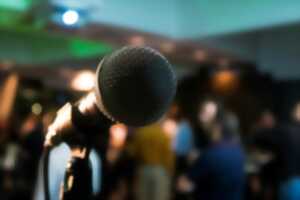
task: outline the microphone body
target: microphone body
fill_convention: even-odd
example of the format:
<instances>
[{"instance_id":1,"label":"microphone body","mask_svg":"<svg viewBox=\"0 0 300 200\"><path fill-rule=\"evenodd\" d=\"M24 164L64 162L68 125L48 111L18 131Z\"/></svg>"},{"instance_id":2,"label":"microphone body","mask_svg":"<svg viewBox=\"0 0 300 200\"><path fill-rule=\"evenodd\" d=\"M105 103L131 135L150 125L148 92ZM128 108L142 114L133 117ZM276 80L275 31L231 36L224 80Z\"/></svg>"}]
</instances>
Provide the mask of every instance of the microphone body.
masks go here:
<instances>
[{"instance_id":1,"label":"microphone body","mask_svg":"<svg viewBox=\"0 0 300 200\"><path fill-rule=\"evenodd\" d=\"M55 121L49 128L45 144L48 146L55 145L67 139L72 143L72 139L76 138L76 136L88 139L97 132L97 127L106 121L120 122L132 126L143 126L154 122L160 119L167 110L175 96L177 83L174 71L166 58L156 51L148 47L124 47L103 58L97 69L96 78L96 82L94 90L85 97L73 105L69 103L64 106L57 114Z\"/></svg>"}]
</instances>

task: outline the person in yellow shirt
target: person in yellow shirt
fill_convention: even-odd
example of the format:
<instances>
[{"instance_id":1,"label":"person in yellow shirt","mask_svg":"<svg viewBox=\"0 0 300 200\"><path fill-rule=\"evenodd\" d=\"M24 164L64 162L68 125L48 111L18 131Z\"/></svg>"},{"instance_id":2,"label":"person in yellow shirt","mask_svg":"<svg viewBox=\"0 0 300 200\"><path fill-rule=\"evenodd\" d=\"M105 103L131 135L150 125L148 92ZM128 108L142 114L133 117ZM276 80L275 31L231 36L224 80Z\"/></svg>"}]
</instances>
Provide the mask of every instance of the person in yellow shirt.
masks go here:
<instances>
[{"instance_id":1,"label":"person in yellow shirt","mask_svg":"<svg viewBox=\"0 0 300 200\"><path fill-rule=\"evenodd\" d=\"M128 147L129 152L137 161L139 165L138 175L137 180L137 200L166 200L170 199L170 183L174 168L174 154L171 149L171 138L169 138L167 133L162 129L161 125L157 123L149 126L137 129L135 134L133 137L131 142Z\"/></svg>"}]
</instances>

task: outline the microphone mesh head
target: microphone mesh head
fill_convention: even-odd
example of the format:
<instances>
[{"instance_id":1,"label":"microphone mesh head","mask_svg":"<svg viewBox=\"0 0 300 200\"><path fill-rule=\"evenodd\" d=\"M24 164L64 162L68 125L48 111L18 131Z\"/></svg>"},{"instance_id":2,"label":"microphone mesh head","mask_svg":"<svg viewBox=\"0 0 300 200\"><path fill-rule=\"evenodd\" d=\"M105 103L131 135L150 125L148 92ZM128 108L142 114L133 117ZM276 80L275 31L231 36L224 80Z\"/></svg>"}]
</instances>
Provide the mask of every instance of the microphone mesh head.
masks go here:
<instances>
[{"instance_id":1,"label":"microphone mesh head","mask_svg":"<svg viewBox=\"0 0 300 200\"><path fill-rule=\"evenodd\" d=\"M147 47L125 47L104 58L100 65L101 65L98 73L97 82L103 105L105 109L114 120L133 126L141 126L149 124L159 119L166 112L174 97L176 92L176 85L177 85L175 73L166 58L154 49Z\"/></svg>"}]
</instances>

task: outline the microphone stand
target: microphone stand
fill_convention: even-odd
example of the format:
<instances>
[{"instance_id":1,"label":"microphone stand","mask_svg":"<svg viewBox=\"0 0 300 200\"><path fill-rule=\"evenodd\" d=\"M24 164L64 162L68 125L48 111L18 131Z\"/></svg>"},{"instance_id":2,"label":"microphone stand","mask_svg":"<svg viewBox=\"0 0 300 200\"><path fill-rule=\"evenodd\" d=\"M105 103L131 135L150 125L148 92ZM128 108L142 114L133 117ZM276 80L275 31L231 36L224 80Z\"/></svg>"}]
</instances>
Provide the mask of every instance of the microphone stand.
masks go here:
<instances>
[{"instance_id":1,"label":"microphone stand","mask_svg":"<svg viewBox=\"0 0 300 200\"><path fill-rule=\"evenodd\" d=\"M61 190L60 200L84 200L82 199L90 200L93 198L92 175L92 171L91 164L89 160L89 148L83 147L85 148L72 148L72 156L67 166L64 180L64 184L62 185Z\"/></svg>"},{"instance_id":2,"label":"microphone stand","mask_svg":"<svg viewBox=\"0 0 300 200\"><path fill-rule=\"evenodd\" d=\"M68 103L58 113L57 118L53 123L56 130L52 133L57 136L54 139L46 140L46 144L44 160L44 182L45 200L50 200L49 183L49 156L52 146L63 141L69 145L71 149L71 158L66 168L65 178L60 191L60 200L81 200L85 199L89 200L93 199L92 175L92 170L89 155L95 139L94 139L97 134L103 130L103 126L111 124L111 121L99 111L96 105L91 101L86 104L84 99L72 105ZM50 132L50 139L52 135Z\"/></svg>"},{"instance_id":3,"label":"microphone stand","mask_svg":"<svg viewBox=\"0 0 300 200\"><path fill-rule=\"evenodd\" d=\"M60 200L92 200L93 196L92 175L92 169L91 164L89 158L90 152L93 145L93 140L95 135L97 135L97 129L99 132L99 123L103 122L103 116L97 109L91 109L89 113L87 109L84 113L80 112L79 103L72 106L72 122L76 133L73 136L66 140L71 148L71 152L72 156L67 166L66 171L63 187L61 189L61 195ZM90 112L92 110L95 112Z\"/></svg>"},{"instance_id":4,"label":"microphone stand","mask_svg":"<svg viewBox=\"0 0 300 200\"><path fill-rule=\"evenodd\" d=\"M91 163L89 157L91 149L91 145L85 144L85 145L76 138L77 142L73 137L71 144L67 142L71 149L71 157L67 165L64 180L64 184L63 182L60 189L60 193L59 200L81 200L85 199L88 200L92 200L93 196L92 175L92 170ZM45 200L50 200L49 175L49 159L51 148L46 146L44 154L44 182Z\"/></svg>"}]
</instances>

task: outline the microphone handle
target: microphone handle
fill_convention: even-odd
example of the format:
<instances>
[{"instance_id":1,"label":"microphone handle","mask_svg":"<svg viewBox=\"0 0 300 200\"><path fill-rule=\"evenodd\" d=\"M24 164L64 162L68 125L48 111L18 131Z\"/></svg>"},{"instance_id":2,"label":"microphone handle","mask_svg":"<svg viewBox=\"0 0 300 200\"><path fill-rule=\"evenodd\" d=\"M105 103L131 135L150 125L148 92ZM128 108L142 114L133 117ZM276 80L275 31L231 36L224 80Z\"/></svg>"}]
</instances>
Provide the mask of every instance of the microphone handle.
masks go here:
<instances>
[{"instance_id":1,"label":"microphone handle","mask_svg":"<svg viewBox=\"0 0 300 200\"><path fill-rule=\"evenodd\" d=\"M79 109L78 104L76 104L72 106L72 124L75 131L76 129L76 133L68 135L64 140L71 146L81 144L83 141L83 145L89 147L93 146L96 137L100 134L105 134L112 123L105 115L101 113L96 105L94 105L93 112L88 112L82 113Z\"/></svg>"}]
</instances>

